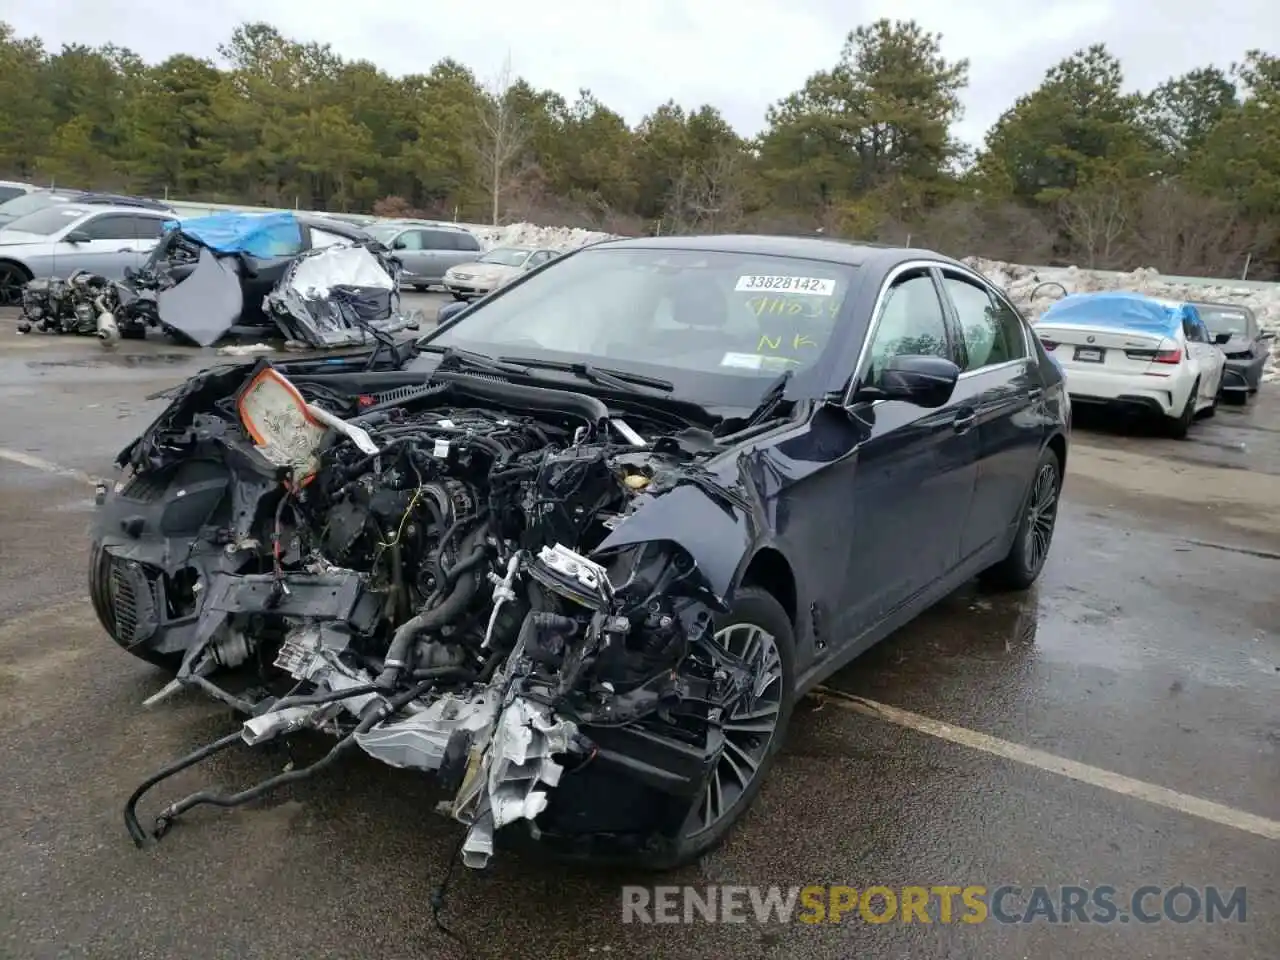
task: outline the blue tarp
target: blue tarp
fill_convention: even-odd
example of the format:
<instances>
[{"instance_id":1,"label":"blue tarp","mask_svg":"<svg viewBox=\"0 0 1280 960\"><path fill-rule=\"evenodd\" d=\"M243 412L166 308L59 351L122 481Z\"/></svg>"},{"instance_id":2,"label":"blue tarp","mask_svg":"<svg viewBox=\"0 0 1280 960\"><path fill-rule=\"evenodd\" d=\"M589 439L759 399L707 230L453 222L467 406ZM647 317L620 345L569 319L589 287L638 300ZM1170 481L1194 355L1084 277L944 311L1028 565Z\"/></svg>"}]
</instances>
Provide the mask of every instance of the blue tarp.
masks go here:
<instances>
[{"instance_id":1,"label":"blue tarp","mask_svg":"<svg viewBox=\"0 0 1280 960\"><path fill-rule=\"evenodd\" d=\"M178 221L168 221L165 225L166 230L178 227L185 234L217 253L231 254L242 253L261 259L295 255L302 250L302 237L300 225L292 213L283 212L259 215L235 213L226 213Z\"/></svg>"},{"instance_id":2,"label":"blue tarp","mask_svg":"<svg viewBox=\"0 0 1280 960\"><path fill-rule=\"evenodd\" d=\"M1122 330L1175 337L1185 318L1198 326L1202 323L1196 308L1190 303L1160 300L1141 294L1129 292L1105 292L1070 295L1052 304L1039 319L1040 324L1063 324L1111 327Z\"/></svg>"}]
</instances>

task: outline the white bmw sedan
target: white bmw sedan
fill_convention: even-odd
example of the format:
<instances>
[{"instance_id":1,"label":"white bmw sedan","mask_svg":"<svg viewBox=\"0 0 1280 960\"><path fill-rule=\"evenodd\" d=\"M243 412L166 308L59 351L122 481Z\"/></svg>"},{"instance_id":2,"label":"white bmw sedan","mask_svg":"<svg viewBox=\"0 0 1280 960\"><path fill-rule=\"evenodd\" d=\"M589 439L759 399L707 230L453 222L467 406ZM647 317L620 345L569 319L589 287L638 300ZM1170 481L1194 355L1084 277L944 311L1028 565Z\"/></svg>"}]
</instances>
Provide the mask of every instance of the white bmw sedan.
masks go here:
<instances>
[{"instance_id":1,"label":"white bmw sedan","mask_svg":"<svg viewBox=\"0 0 1280 960\"><path fill-rule=\"evenodd\" d=\"M1183 438L1197 415L1212 415L1225 365L1225 354L1214 342L1193 304L1161 300L1128 291L1070 295L1052 305L1034 326L1046 351L1064 370L1072 403L1082 406L1102 406L1154 414L1162 417L1172 435Z\"/></svg>"}]
</instances>

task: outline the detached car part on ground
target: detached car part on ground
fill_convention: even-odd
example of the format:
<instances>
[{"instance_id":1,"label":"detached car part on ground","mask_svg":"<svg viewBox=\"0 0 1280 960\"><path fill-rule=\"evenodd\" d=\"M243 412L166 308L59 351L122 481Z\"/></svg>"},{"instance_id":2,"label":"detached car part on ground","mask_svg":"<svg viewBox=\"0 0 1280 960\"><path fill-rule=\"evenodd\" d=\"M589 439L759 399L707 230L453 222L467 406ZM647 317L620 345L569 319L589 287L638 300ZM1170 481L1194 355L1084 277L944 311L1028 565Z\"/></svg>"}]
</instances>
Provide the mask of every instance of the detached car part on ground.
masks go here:
<instances>
[{"instance_id":1,"label":"detached car part on ground","mask_svg":"<svg viewBox=\"0 0 1280 960\"><path fill-rule=\"evenodd\" d=\"M22 298L22 317L17 328L19 333L39 332L68 335L95 336L106 344L122 336L116 318L120 309L119 286L108 278L85 271L78 271L65 279L55 278L31 281L24 286ZM124 334L136 338L142 334L129 327Z\"/></svg>"},{"instance_id":2,"label":"detached car part on ground","mask_svg":"<svg viewBox=\"0 0 1280 960\"><path fill-rule=\"evenodd\" d=\"M288 341L316 348L361 346L406 329L415 329L422 319L417 313L402 313L397 285L399 266L382 246L351 225L298 217L292 214L248 215L231 214L187 220L172 225L140 270L128 272L126 279L91 297L76 296L86 288L58 280L30 283L24 294L24 322L34 329L97 334L103 339L143 337L148 328L160 329L179 341L207 347L230 335L256 337L280 335ZM87 323L83 315L96 306L106 323Z\"/></svg>"},{"instance_id":3,"label":"detached car part on ground","mask_svg":"<svg viewBox=\"0 0 1280 960\"><path fill-rule=\"evenodd\" d=\"M149 777L128 800L125 819L136 842L146 843L137 802L156 783L219 750L317 728L340 738L326 758L233 795L202 790L163 809L152 836L195 805L239 806L359 749L393 766L435 773L452 797L442 809L469 827L461 851L471 867L488 863L496 838L529 835L568 854L616 854L662 866L688 861L716 845L751 803L785 736L794 699L975 574L1003 587L1024 588L1040 575L1053 533L1070 420L1062 379L1020 317L974 273L938 255L791 238L728 237L618 241L576 251L472 305L403 354L213 367L167 393L171 405L117 459L129 476L102 496L91 545L90 594L105 630L126 650L176 675L150 702L183 687L199 688L246 715L242 728ZM570 354L564 337L573 335L618 346ZM772 350L793 337L798 360Z\"/></svg>"}]
</instances>

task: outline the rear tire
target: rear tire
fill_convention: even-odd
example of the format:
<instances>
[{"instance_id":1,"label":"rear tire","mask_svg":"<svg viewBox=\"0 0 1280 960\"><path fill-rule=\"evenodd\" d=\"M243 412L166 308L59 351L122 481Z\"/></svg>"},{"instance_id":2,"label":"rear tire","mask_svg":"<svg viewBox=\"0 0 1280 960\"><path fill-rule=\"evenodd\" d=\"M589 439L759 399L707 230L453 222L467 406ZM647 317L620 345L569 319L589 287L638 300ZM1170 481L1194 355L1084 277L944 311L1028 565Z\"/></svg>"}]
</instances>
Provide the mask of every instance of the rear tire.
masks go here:
<instances>
[{"instance_id":1,"label":"rear tire","mask_svg":"<svg viewBox=\"0 0 1280 960\"><path fill-rule=\"evenodd\" d=\"M728 613L716 617L715 629L734 653L739 652L734 636L744 636L745 647L750 650L753 636L759 639L755 694L749 703L740 703L738 723L755 725L760 722L758 715L772 710L773 728L768 734L729 732L736 712L728 711L724 741L711 781L695 801L677 839L663 852L643 858L643 867L666 871L695 861L719 846L755 799L784 742L795 701L794 635L790 620L778 600L761 587L739 588ZM747 782L731 784L739 789L726 808L716 811L711 798L725 801L725 776L734 781L745 771ZM758 752L754 757L749 745L754 738ZM757 741L767 735L765 744Z\"/></svg>"},{"instance_id":2,"label":"rear tire","mask_svg":"<svg viewBox=\"0 0 1280 960\"><path fill-rule=\"evenodd\" d=\"M1018 591L1027 589L1037 580L1047 559L1055 527L1062 484L1062 465L1053 450L1046 448L1042 453L1033 476L1017 530L1008 554L1000 561L982 572L979 578L983 585L996 590Z\"/></svg>"},{"instance_id":3,"label":"rear tire","mask_svg":"<svg viewBox=\"0 0 1280 960\"><path fill-rule=\"evenodd\" d=\"M1192 423L1195 418L1195 403L1198 392L1199 381L1197 380L1192 386L1181 414L1176 418L1166 420L1166 427L1170 436L1175 439L1185 439Z\"/></svg>"},{"instance_id":4,"label":"rear tire","mask_svg":"<svg viewBox=\"0 0 1280 960\"><path fill-rule=\"evenodd\" d=\"M34 276L18 263L4 262L0 265L0 307L21 307L23 302L23 288Z\"/></svg>"},{"instance_id":5,"label":"rear tire","mask_svg":"<svg viewBox=\"0 0 1280 960\"><path fill-rule=\"evenodd\" d=\"M465 302L469 299L466 295L455 292L453 292L452 295L455 300Z\"/></svg>"}]
</instances>

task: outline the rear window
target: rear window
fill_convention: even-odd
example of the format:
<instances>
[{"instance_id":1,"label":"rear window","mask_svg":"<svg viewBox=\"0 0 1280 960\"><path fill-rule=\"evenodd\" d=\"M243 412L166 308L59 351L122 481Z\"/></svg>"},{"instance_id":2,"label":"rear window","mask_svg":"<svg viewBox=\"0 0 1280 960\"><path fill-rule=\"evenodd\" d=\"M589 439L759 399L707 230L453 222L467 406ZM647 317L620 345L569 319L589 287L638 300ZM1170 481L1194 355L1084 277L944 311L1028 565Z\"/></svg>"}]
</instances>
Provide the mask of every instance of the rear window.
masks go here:
<instances>
[{"instance_id":1,"label":"rear window","mask_svg":"<svg viewBox=\"0 0 1280 960\"><path fill-rule=\"evenodd\" d=\"M82 207L77 207L62 203L55 202L52 204L6 224L6 228L15 231L20 231L42 236L51 236L70 226L90 211Z\"/></svg>"},{"instance_id":2,"label":"rear window","mask_svg":"<svg viewBox=\"0 0 1280 960\"><path fill-rule=\"evenodd\" d=\"M8 186L0 186L0 203L6 202L20 196L25 196L26 192L20 188Z\"/></svg>"}]
</instances>

